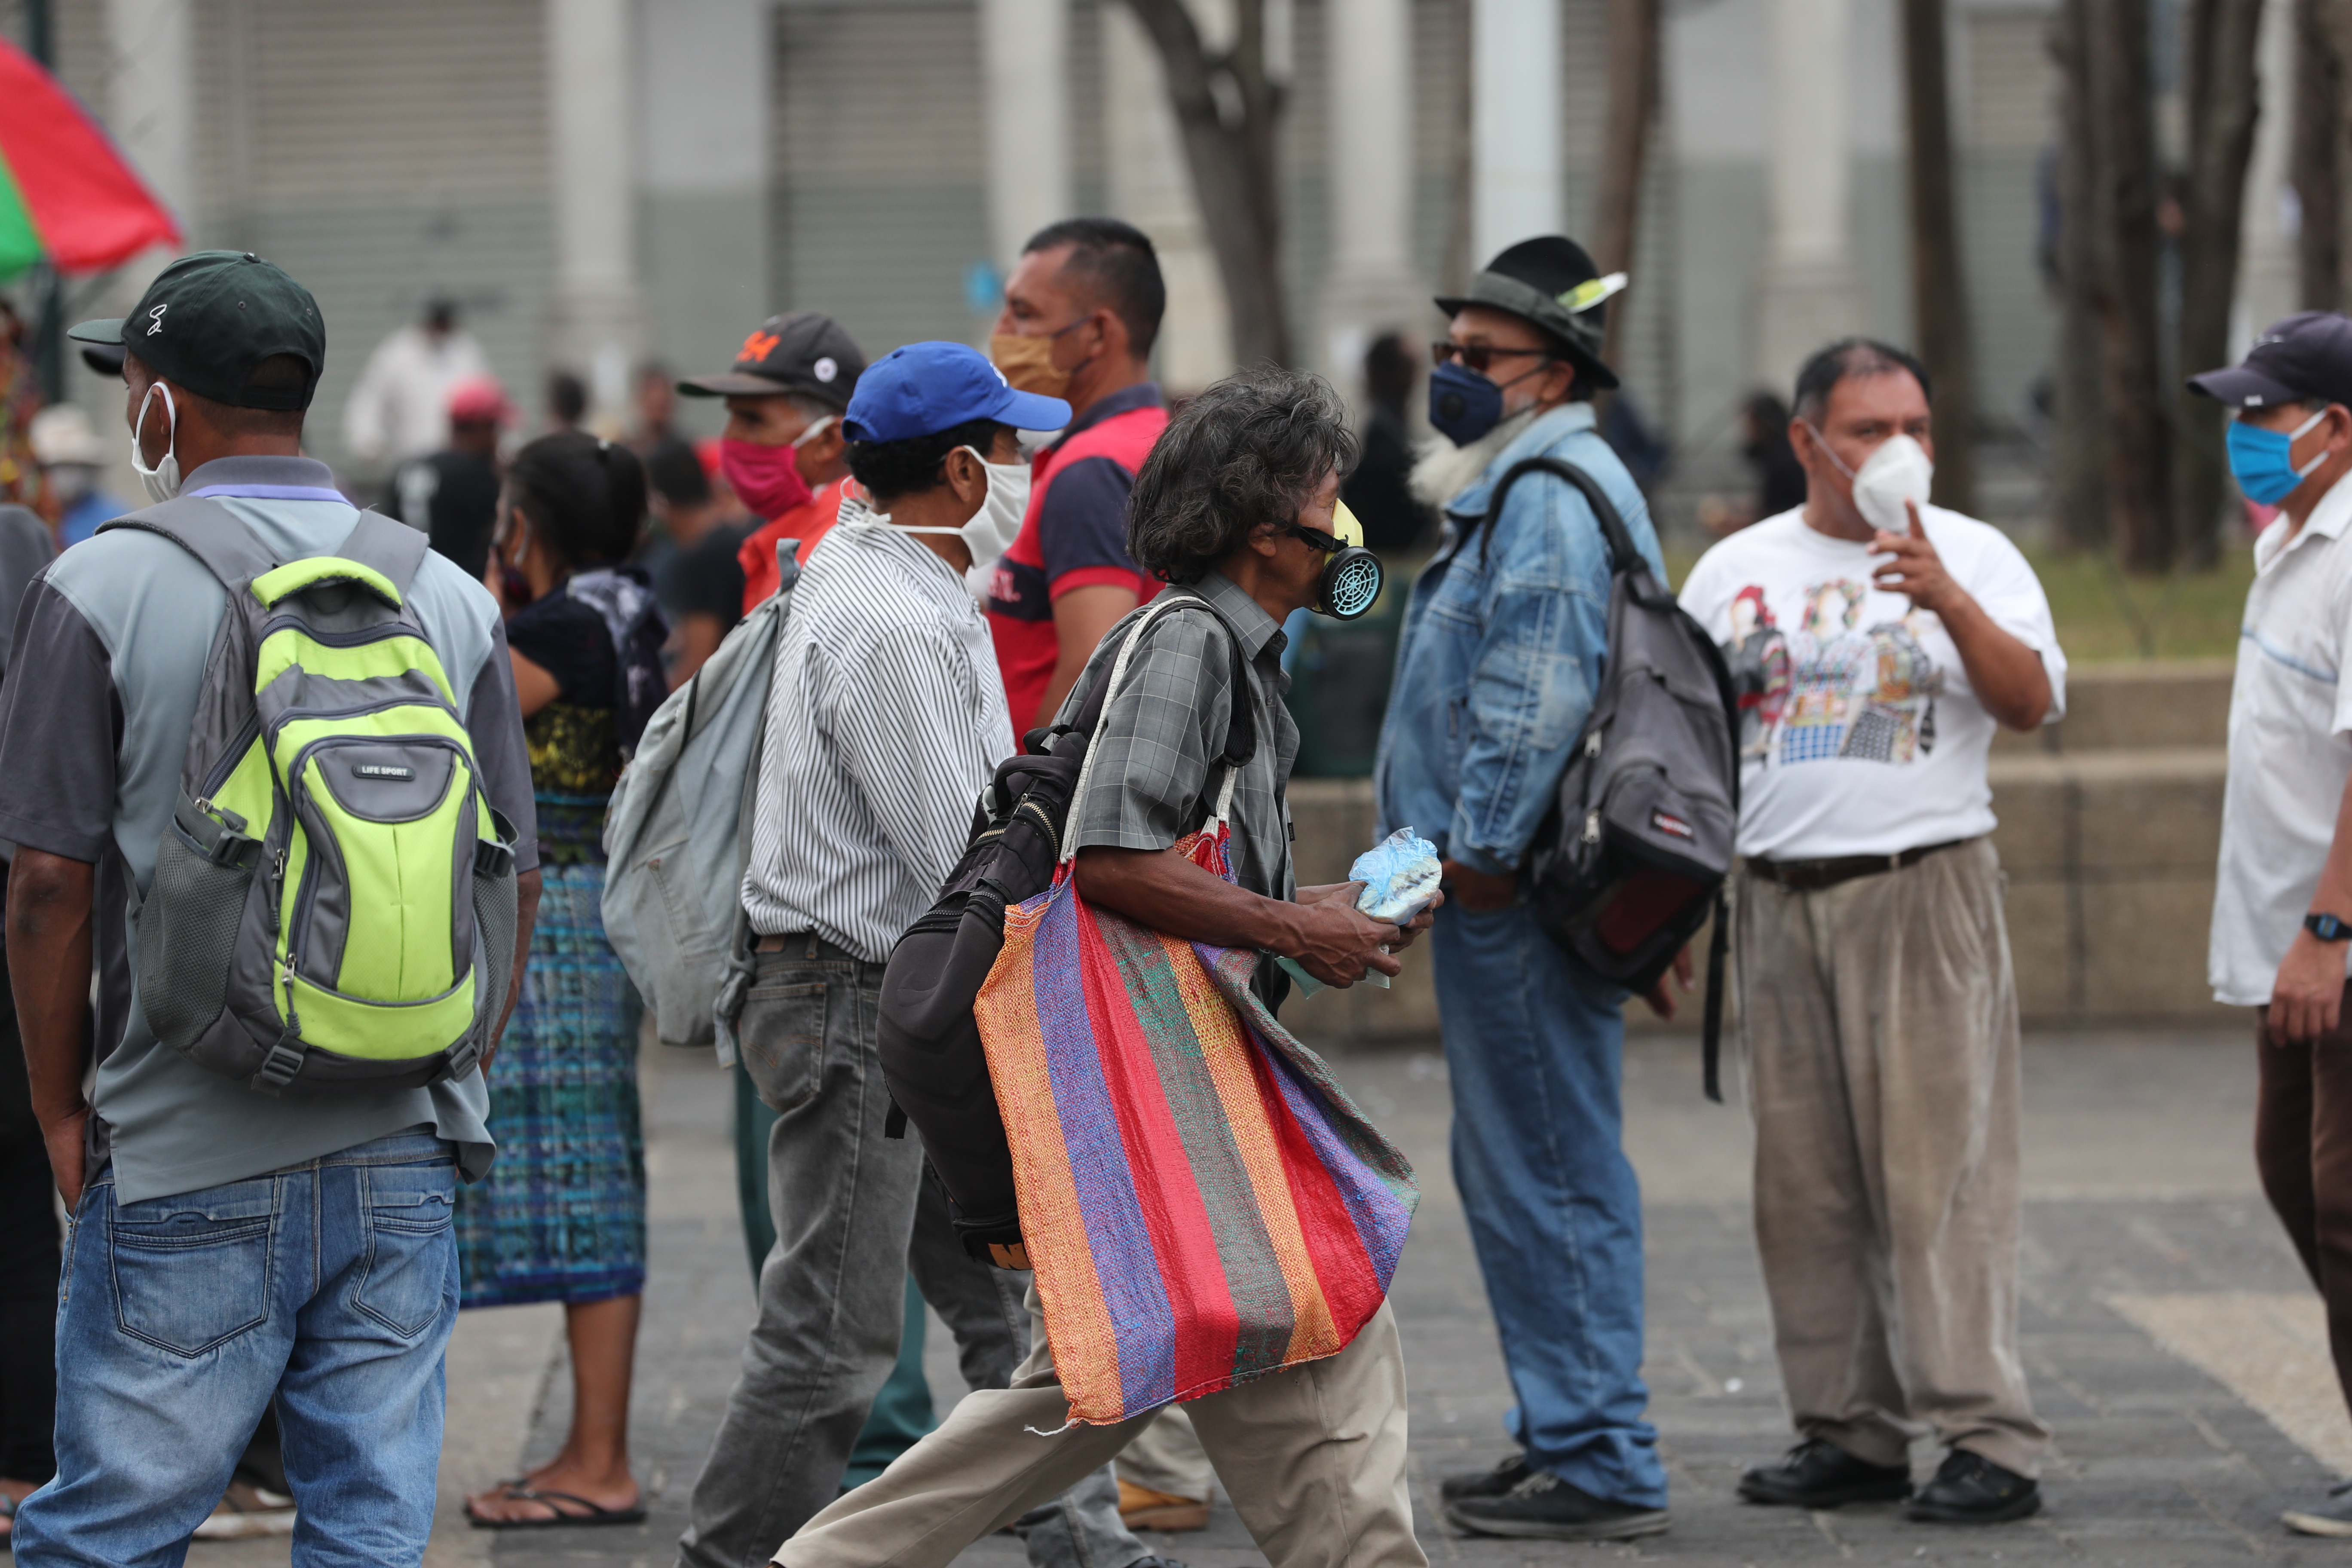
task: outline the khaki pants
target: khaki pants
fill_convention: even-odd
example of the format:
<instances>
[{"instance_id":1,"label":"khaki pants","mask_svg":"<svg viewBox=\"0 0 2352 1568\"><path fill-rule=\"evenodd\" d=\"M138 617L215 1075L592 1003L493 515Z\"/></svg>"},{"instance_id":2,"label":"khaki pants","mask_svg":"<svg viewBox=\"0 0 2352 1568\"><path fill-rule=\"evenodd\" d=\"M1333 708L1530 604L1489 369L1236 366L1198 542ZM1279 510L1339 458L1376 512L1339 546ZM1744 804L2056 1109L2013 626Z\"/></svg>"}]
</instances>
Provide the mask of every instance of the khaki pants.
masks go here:
<instances>
[{"instance_id":1,"label":"khaki pants","mask_svg":"<svg viewBox=\"0 0 2352 1568\"><path fill-rule=\"evenodd\" d=\"M1244 1523L1274 1568L1427 1568L1413 1533L1406 1471L1405 1382L1392 1312L1385 1304L1343 1352L1186 1404L1188 1415ZM777 1551L775 1561L791 1568L944 1568L962 1549L1066 1489L1118 1454L1153 1416L1107 1426L1069 1426L1034 1289L1031 1289L1032 1352L1006 1390L974 1390L955 1406L942 1425L894 1462L882 1476L832 1503Z\"/></svg>"},{"instance_id":2,"label":"khaki pants","mask_svg":"<svg viewBox=\"0 0 2352 1568\"><path fill-rule=\"evenodd\" d=\"M1117 1478L1133 1485L1165 1495L1206 1502L1214 1489L1215 1472L1192 1425L1184 1405L1167 1405L1133 1437L1116 1461Z\"/></svg>"},{"instance_id":3,"label":"khaki pants","mask_svg":"<svg viewBox=\"0 0 2352 1568\"><path fill-rule=\"evenodd\" d=\"M2049 1437L2032 1412L2018 1353L2020 1034L1997 856L1980 838L1895 870L1799 893L1746 873L1738 878L1737 970L1756 1132L1755 1223L1786 1392L1797 1428L1879 1466L1906 1462L1909 1423L1927 1423L1940 1440L2031 1476Z\"/></svg>"}]
</instances>

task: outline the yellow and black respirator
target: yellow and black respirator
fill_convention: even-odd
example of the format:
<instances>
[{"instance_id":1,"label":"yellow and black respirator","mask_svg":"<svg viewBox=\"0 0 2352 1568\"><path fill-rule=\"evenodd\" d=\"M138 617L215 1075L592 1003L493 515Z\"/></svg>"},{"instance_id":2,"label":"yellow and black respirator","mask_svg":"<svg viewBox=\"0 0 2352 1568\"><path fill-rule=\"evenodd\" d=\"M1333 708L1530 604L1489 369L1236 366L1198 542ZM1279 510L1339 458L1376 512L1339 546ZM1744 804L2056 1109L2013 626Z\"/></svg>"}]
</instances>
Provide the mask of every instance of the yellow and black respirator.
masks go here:
<instances>
[{"instance_id":1,"label":"yellow and black respirator","mask_svg":"<svg viewBox=\"0 0 2352 1568\"><path fill-rule=\"evenodd\" d=\"M1332 534L1294 523L1292 533L1327 554L1318 580L1317 598L1309 606L1314 612L1342 621L1357 619L1370 610L1379 598L1385 577L1380 558L1363 545L1363 527L1343 500L1336 504Z\"/></svg>"}]
</instances>

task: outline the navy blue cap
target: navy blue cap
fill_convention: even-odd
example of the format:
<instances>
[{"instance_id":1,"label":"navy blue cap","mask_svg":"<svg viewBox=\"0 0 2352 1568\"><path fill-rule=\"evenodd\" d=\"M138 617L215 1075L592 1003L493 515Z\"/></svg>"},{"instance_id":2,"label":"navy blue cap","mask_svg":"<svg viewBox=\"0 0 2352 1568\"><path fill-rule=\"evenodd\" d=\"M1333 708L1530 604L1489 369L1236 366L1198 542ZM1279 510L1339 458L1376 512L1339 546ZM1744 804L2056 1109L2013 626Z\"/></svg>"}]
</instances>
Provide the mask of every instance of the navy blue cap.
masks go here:
<instances>
[{"instance_id":1,"label":"navy blue cap","mask_svg":"<svg viewBox=\"0 0 2352 1568\"><path fill-rule=\"evenodd\" d=\"M2314 400L2352 405L2352 321L2333 312L2304 311L2274 322L2252 342L2240 366L2204 373L2189 379L2191 389L2235 408L2260 407Z\"/></svg>"},{"instance_id":2,"label":"navy blue cap","mask_svg":"<svg viewBox=\"0 0 2352 1568\"><path fill-rule=\"evenodd\" d=\"M866 368L849 404L842 429L852 441L893 442L933 435L978 420L993 420L1023 430L1047 431L1064 428L1073 416L1070 405L1063 400L1014 390L985 355L966 344L927 341L898 347Z\"/></svg>"}]
</instances>

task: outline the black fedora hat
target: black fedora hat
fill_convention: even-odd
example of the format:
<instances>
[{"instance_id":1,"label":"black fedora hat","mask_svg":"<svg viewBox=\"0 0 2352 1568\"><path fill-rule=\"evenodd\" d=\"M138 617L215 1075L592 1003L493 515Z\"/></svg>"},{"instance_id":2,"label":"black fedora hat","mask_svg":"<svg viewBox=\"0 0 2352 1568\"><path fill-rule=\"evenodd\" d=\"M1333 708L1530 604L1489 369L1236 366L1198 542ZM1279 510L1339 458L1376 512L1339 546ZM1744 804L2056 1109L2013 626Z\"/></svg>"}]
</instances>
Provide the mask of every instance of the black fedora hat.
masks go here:
<instances>
[{"instance_id":1,"label":"black fedora hat","mask_svg":"<svg viewBox=\"0 0 2352 1568\"><path fill-rule=\"evenodd\" d=\"M1601 390L1616 388L1621 382L1601 358L1605 334L1605 301L1626 285L1623 273L1602 277L1587 251L1574 241L1561 236L1544 236L1522 241L1501 251L1473 279L1465 294L1437 297L1434 304L1450 317L1470 304L1497 309L1528 321L1556 338L1580 375Z\"/></svg>"}]
</instances>

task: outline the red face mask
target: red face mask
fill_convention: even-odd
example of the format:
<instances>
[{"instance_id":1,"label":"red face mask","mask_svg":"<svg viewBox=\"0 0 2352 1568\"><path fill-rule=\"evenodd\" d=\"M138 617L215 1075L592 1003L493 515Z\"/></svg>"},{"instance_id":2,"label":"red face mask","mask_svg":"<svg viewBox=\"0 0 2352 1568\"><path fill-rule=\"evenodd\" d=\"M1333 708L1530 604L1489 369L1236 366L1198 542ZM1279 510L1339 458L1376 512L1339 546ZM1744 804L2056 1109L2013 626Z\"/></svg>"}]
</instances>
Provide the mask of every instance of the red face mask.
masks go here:
<instances>
[{"instance_id":1,"label":"red face mask","mask_svg":"<svg viewBox=\"0 0 2352 1568\"><path fill-rule=\"evenodd\" d=\"M809 501L813 493L797 467L797 448L791 445L768 446L729 437L720 444L720 469L740 500L761 518L772 521Z\"/></svg>"}]
</instances>

